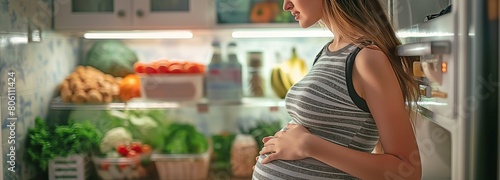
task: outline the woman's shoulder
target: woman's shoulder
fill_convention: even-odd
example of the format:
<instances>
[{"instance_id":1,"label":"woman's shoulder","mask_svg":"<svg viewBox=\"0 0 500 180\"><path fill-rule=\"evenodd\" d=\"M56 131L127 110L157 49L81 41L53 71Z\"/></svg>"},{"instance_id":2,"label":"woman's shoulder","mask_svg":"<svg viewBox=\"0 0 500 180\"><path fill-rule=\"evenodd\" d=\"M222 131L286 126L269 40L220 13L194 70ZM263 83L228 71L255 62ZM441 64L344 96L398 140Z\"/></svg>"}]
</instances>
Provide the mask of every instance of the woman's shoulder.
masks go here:
<instances>
[{"instance_id":1,"label":"woman's shoulder","mask_svg":"<svg viewBox=\"0 0 500 180\"><path fill-rule=\"evenodd\" d=\"M370 71L373 71L374 69L383 70L392 70L389 59L385 53L381 51L379 47L374 45L370 45L363 48L361 50L357 55L355 61L355 66L358 70L371 69ZM361 73L363 72L367 72L365 71L361 71Z\"/></svg>"}]
</instances>

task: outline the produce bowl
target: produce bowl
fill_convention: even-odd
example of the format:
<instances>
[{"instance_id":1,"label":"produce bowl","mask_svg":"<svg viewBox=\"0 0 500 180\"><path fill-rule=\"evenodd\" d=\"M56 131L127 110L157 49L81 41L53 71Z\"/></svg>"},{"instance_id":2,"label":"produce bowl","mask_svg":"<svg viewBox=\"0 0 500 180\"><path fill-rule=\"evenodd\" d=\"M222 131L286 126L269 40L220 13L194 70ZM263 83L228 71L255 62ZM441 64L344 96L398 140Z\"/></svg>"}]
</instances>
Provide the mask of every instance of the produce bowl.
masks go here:
<instances>
[{"instance_id":1,"label":"produce bowl","mask_svg":"<svg viewBox=\"0 0 500 180\"><path fill-rule=\"evenodd\" d=\"M94 156L91 157L95 165L97 173L100 178L105 180L126 179L150 179L156 177L156 170L151 160L151 156L152 152L147 154L143 154L133 157L127 157L109 158Z\"/></svg>"},{"instance_id":2,"label":"produce bowl","mask_svg":"<svg viewBox=\"0 0 500 180\"><path fill-rule=\"evenodd\" d=\"M205 179L208 177L210 157L210 151L200 154L153 154L152 159L157 169L159 180L175 179L188 179L190 180Z\"/></svg>"}]
</instances>

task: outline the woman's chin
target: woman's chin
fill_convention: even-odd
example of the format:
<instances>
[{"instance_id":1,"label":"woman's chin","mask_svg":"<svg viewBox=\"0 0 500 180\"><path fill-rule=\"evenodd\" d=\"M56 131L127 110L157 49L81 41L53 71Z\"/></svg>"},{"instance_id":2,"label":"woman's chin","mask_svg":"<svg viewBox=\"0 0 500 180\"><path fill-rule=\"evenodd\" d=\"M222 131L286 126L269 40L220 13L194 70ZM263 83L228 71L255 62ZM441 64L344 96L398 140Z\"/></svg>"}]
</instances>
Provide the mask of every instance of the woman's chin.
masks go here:
<instances>
[{"instance_id":1,"label":"woman's chin","mask_svg":"<svg viewBox=\"0 0 500 180\"><path fill-rule=\"evenodd\" d=\"M313 24L312 23L308 23L301 21L299 21L299 26L302 28L308 28L312 26Z\"/></svg>"}]
</instances>

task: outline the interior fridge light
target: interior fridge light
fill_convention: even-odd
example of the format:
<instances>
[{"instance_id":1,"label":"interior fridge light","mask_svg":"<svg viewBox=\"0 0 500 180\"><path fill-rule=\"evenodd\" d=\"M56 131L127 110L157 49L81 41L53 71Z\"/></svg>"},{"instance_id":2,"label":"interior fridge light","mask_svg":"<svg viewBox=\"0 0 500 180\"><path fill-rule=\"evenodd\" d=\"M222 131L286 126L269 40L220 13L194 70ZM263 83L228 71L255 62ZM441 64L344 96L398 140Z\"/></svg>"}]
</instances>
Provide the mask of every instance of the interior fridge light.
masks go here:
<instances>
[{"instance_id":1,"label":"interior fridge light","mask_svg":"<svg viewBox=\"0 0 500 180\"><path fill-rule=\"evenodd\" d=\"M190 31L163 31L159 32L149 31L129 31L125 32L88 32L84 34L84 38L89 39L189 39L193 37L193 33Z\"/></svg>"},{"instance_id":2,"label":"interior fridge light","mask_svg":"<svg viewBox=\"0 0 500 180\"><path fill-rule=\"evenodd\" d=\"M282 30L237 30L232 32L232 37L235 38L278 38L299 37L333 37L333 35L330 31L324 30L286 30L280 29Z\"/></svg>"}]
</instances>

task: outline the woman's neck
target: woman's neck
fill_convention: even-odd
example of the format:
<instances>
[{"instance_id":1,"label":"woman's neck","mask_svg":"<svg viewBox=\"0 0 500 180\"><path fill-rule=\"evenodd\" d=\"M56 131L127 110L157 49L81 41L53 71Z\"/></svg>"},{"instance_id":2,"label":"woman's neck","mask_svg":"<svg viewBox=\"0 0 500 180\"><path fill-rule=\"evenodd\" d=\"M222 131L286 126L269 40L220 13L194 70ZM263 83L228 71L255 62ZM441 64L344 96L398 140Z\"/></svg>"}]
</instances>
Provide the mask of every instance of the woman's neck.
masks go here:
<instances>
[{"instance_id":1,"label":"woman's neck","mask_svg":"<svg viewBox=\"0 0 500 180\"><path fill-rule=\"evenodd\" d=\"M336 36L333 41L328 47L329 50L333 52L334 51L336 51L348 45L349 44L351 43L344 38Z\"/></svg>"}]
</instances>

